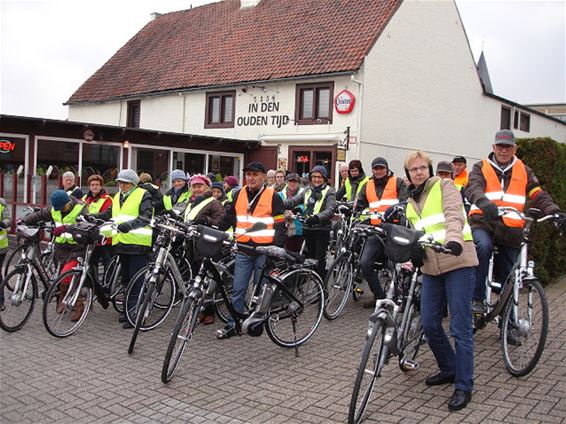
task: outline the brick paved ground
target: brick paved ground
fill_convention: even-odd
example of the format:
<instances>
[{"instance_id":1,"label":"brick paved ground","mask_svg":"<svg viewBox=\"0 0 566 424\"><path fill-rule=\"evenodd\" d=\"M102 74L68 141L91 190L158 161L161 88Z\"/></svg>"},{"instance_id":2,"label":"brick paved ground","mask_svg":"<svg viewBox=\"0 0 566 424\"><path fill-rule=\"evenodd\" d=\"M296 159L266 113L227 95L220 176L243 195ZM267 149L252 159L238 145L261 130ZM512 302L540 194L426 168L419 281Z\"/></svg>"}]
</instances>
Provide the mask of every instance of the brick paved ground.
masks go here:
<instances>
[{"instance_id":1,"label":"brick paved ground","mask_svg":"<svg viewBox=\"0 0 566 424\"><path fill-rule=\"evenodd\" d=\"M200 327L171 383L164 386L160 380L160 373L172 320L167 321L160 329L140 335L134 355L127 355L130 331L121 329L114 311L104 311L97 305L79 332L68 339L55 339L44 330L38 307L29 323L17 334L0 334L0 420L5 423L20 422L112 422L135 423L155 422L230 423L344 423L363 340L368 311L351 302L342 318L333 322L324 321L315 336L301 349L299 358L294 358L294 352L277 347L265 335L259 338L242 337L218 342L212 335L217 326ZM429 388L424 385L424 378L436 370L429 350L423 349L420 369L412 374L402 374L395 363L388 366L368 408L367 423L460 422L478 423L563 422L566 418L566 280L547 291L551 300L551 329L542 361L534 372L526 378L514 379L505 370L500 354L496 326L491 325L477 336L476 363L476 388L471 406L458 413L448 413L447 402L452 392L451 387Z\"/></svg>"}]
</instances>

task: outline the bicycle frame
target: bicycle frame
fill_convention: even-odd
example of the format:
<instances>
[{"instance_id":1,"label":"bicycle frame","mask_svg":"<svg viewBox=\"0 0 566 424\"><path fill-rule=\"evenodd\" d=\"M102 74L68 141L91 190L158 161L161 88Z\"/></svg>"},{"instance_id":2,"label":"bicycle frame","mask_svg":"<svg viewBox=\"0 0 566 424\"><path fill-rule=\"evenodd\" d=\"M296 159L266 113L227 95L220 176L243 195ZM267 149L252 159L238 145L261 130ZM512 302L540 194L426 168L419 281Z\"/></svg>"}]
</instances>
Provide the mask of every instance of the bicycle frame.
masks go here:
<instances>
[{"instance_id":1,"label":"bicycle frame","mask_svg":"<svg viewBox=\"0 0 566 424\"><path fill-rule=\"evenodd\" d=\"M28 248L22 251L22 255L16 268L26 268L24 285L21 293L26 293L31 282L31 278L34 271L41 281L45 290L49 287L49 283L50 279L43 265L39 259L38 251L40 246L36 243L31 243ZM17 281L14 289L14 293L20 293L19 289L21 286L21 282ZM18 302L22 299L13 299L12 301Z\"/></svg>"}]
</instances>

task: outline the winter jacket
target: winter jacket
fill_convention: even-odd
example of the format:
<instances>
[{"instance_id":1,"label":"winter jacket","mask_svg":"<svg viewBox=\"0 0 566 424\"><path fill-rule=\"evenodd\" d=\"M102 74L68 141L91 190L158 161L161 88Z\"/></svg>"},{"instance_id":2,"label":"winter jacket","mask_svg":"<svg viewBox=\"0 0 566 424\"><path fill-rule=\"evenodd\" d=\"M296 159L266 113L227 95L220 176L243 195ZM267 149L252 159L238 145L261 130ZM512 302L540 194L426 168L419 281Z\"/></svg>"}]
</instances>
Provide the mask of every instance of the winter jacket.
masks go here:
<instances>
[{"instance_id":1,"label":"winter jacket","mask_svg":"<svg viewBox=\"0 0 566 424\"><path fill-rule=\"evenodd\" d=\"M478 229L483 229L492 235L495 243L516 248L520 246L522 239L522 228L508 228L499 217L488 221L481 214L474 214L469 218L469 222L473 230ZM538 208L546 215L559 212L560 208L556 205L548 193L540 189L540 184L534 173L529 167L525 165L528 180L526 190L528 203L528 207ZM481 209L491 201L485 196L486 182L482 171L483 161L475 163L469 175L468 185L465 188L465 195L471 204L474 204ZM493 168L498 178L503 181L504 190L508 189L511 179L511 170L516 159L516 157L511 163L504 167L500 167L495 160L494 153L491 153L488 157L488 161Z\"/></svg>"},{"instance_id":2,"label":"winter jacket","mask_svg":"<svg viewBox=\"0 0 566 424\"><path fill-rule=\"evenodd\" d=\"M478 261L475 248L473 241L463 241L463 229L465 221L462 198L460 193L455 186L452 180L435 177L431 177L424 184L426 185L416 200L410 196L409 201L420 215L431 188L437 181L441 180L441 188L443 208L446 230L445 243L452 241L458 242L463 248L463 253L459 256L435 252L429 248L425 249L424 265L420 269L425 274L435 276L466 267L473 267L478 265Z\"/></svg>"},{"instance_id":3,"label":"winter jacket","mask_svg":"<svg viewBox=\"0 0 566 424\"><path fill-rule=\"evenodd\" d=\"M285 241L285 232L284 211L283 202L279 194L274 192L272 198L272 204L271 208L274 219L274 224L273 228L275 232L273 244L277 246L282 247ZM258 191L252 192L246 185L245 188L239 189L235 189L231 191L233 197L231 203L227 203L226 212L224 218L219 227L222 230L226 230L237 227L237 219L235 209L236 203L241 190L246 189L247 191L248 199L253 199L258 193ZM250 205L250 213L253 213L257 205L257 201ZM253 241L247 244L253 245Z\"/></svg>"},{"instance_id":4,"label":"winter jacket","mask_svg":"<svg viewBox=\"0 0 566 424\"><path fill-rule=\"evenodd\" d=\"M120 254L129 254L136 255L145 254L149 252L151 248L147 246L119 243L113 246L115 253ZM151 194L147 191L144 192L141 203L139 207L139 212L138 216L151 219L153 214L153 206ZM128 222L130 229L142 228L148 225L147 223L137 218L126 222ZM109 207L107 210L94 216L105 221L109 221L112 217L112 207ZM119 197L120 205L121 207L126 199L121 192Z\"/></svg>"},{"instance_id":5,"label":"winter jacket","mask_svg":"<svg viewBox=\"0 0 566 424\"><path fill-rule=\"evenodd\" d=\"M215 199L207 205L198 213L193 222L198 222L202 218L206 219L206 223L203 225L212 226L219 226L224 218L224 207L219 201ZM186 207L196 208L201 202L213 196L210 191L201 196L192 196L188 202L185 202L185 207L182 212L180 216L184 216L185 211Z\"/></svg>"},{"instance_id":6,"label":"winter jacket","mask_svg":"<svg viewBox=\"0 0 566 424\"><path fill-rule=\"evenodd\" d=\"M352 192L354 195L354 199L356 198L356 194L357 192L358 186L366 177L365 173L364 172L360 172L358 176L359 177L353 178L350 176L348 178L352 187ZM338 190L336 193L336 200L341 201L346 195L346 187L344 183Z\"/></svg>"},{"instance_id":7,"label":"winter jacket","mask_svg":"<svg viewBox=\"0 0 566 424\"><path fill-rule=\"evenodd\" d=\"M54 243L55 249L55 253L57 261L64 264L79 257L84 257L86 246L80 244L58 243ZM27 225L33 225L40 221L47 222L54 222L51 213L51 207L45 207L40 210L22 218L21 221ZM84 207L79 215L88 215L88 206L81 200L73 196L70 196L71 207L67 213L61 211L62 218L72 211L77 204L83 204Z\"/></svg>"},{"instance_id":8,"label":"winter jacket","mask_svg":"<svg viewBox=\"0 0 566 424\"><path fill-rule=\"evenodd\" d=\"M318 225L311 227L305 223L302 230L306 233L313 230L320 231L331 231L331 221L334 216L334 211L336 207L336 194L334 188L328 186L325 182L321 187L324 191L325 187L329 187L329 189L322 203L319 213L312 216L316 216L320 219ZM300 205L304 205L305 196L309 195L314 190L312 185L293 197L284 201L284 205L285 209L292 209ZM307 211L305 211L306 216L311 216Z\"/></svg>"},{"instance_id":9,"label":"winter jacket","mask_svg":"<svg viewBox=\"0 0 566 424\"><path fill-rule=\"evenodd\" d=\"M8 231L12 221L11 220L11 212L6 200L4 198L0 198L0 202L3 206L2 213L0 217L0 221L2 224L1 228L5 230L6 232ZM8 250L8 248L3 248L5 249L0 249L0 255L6 254Z\"/></svg>"},{"instance_id":10,"label":"winter jacket","mask_svg":"<svg viewBox=\"0 0 566 424\"><path fill-rule=\"evenodd\" d=\"M356 211L361 211L369 207L369 203L366 196L366 187L367 183L365 183L357 197L355 208ZM384 189L387 183L392 176L388 174L388 176L378 179L374 177L370 178L374 180L375 185L376 193L379 199L381 199L383 194ZM397 190L397 197L400 203L406 201L408 197L407 188L404 183L402 178L397 178L396 184Z\"/></svg>"},{"instance_id":11,"label":"winter jacket","mask_svg":"<svg viewBox=\"0 0 566 424\"><path fill-rule=\"evenodd\" d=\"M159 189L159 187L152 184L153 183L139 183L138 186L149 192L151 196L153 205L155 209L155 213L158 213L164 209L162 198L163 200L163 195Z\"/></svg>"}]
</instances>

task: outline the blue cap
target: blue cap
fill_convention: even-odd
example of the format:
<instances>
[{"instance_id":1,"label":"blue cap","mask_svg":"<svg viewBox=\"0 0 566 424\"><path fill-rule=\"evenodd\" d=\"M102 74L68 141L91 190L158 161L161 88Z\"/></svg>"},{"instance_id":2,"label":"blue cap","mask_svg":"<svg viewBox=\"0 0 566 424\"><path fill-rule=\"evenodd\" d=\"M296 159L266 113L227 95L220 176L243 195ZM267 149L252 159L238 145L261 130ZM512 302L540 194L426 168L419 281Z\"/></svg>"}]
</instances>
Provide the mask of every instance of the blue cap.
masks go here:
<instances>
[{"instance_id":1,"label":"blue cap","mask_svg":"<svg viewBox=\"0 0 566 424\"><path fill-rule=\"evenodd\" d=\"M50 199L52 206L54 210L58 211L62 210L65 206L70 200L70 198L68 194L63 190L56 190L51 194Z\"/></svg>"},{"instance_id":2,"label":"blue cap","mask_svg":"<svg viewBox=\"0 0 566 424\"><path fill-rule=\"evenodd\" d=\"M171 182L176 181L174 180L180 179L186 181L187 179L187 175L184 171L179 169L176 169L171 171L170 176Z\"/></svg>"}]
</instances>

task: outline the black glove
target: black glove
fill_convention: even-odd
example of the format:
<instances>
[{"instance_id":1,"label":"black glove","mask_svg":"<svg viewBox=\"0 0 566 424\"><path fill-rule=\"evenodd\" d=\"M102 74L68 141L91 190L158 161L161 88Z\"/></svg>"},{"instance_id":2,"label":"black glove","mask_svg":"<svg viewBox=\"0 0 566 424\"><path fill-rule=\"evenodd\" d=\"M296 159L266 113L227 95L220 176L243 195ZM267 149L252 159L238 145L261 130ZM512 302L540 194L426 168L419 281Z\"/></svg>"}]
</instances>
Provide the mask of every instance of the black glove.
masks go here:
<instances>
[{"instance_id":1,"label":"black glove","mask_svg":"<svg viewBox=\"0 0 566 424\"><path fill-rule=\"evenodd\" d=\"M307 218L305 222L307 225L312 227L317 225L321 222L320 221L319 217L315 215L308 218Z\"/></svg>"},{"instance_id":2,"label":"black glove","mask_svg":"<svg viewBox=\"0 0 566 424\"><path fill-rule=\"evenodd\" d=\"M83 215L83 217L85 221L90 223L94 223L96 220L95 216L91 215Z\"/></svg>"},{"instance_id":3,"label":"black glove","mask_svg":"<svg viewBox=\"0 0 566 424\"><path fill-rule=\"evenodd\" d=\"M9 227L9 223L7 226L5 222L1 221L0 222L0 229L5 229Z\"/></svg>"},{"instance_id":4,"label":"black glove","mask_svg":"<svg viewBox=\"0 0 566 424\"><path fill-rule=\"evenodd\" d=\"M292 209L292 213L295 215L302 215L303 213L303 212L302 208L298 207L296 207Z\"/></svg>"},{"instance_id":5,"label":"black glove","mask_svg":"<svg viewBox=\"0 0 566 424\"><path fill-rule=\"evenodd\" d=\"M128 233L130 230L130 225L126 222L122 223L120 223L117 227L118 231L122 233Z\"/></svg>"},{"instance_id":6,"label":"black glove","mask_svg":"<svg viewBox=\"0 0 566 424\"><path fill-rule=\"evenodd\" d=\"M461 244L455 241L450 241L445 245L447 249L449 249L454 256L459 256L463 253L463 248Z\"/></svg>"},{"instance_id":7,"label":"black glove","mask_svg":"<svg viewBox=\"0 0 566 424\"><path fill-rule=\"evenodd\" d=\"M489 201L484 204L483 203L480 207L483 213L483 215L487 220L491 220L497 217L499 213L497 205Z\"/></svg>"}]
</instances>

